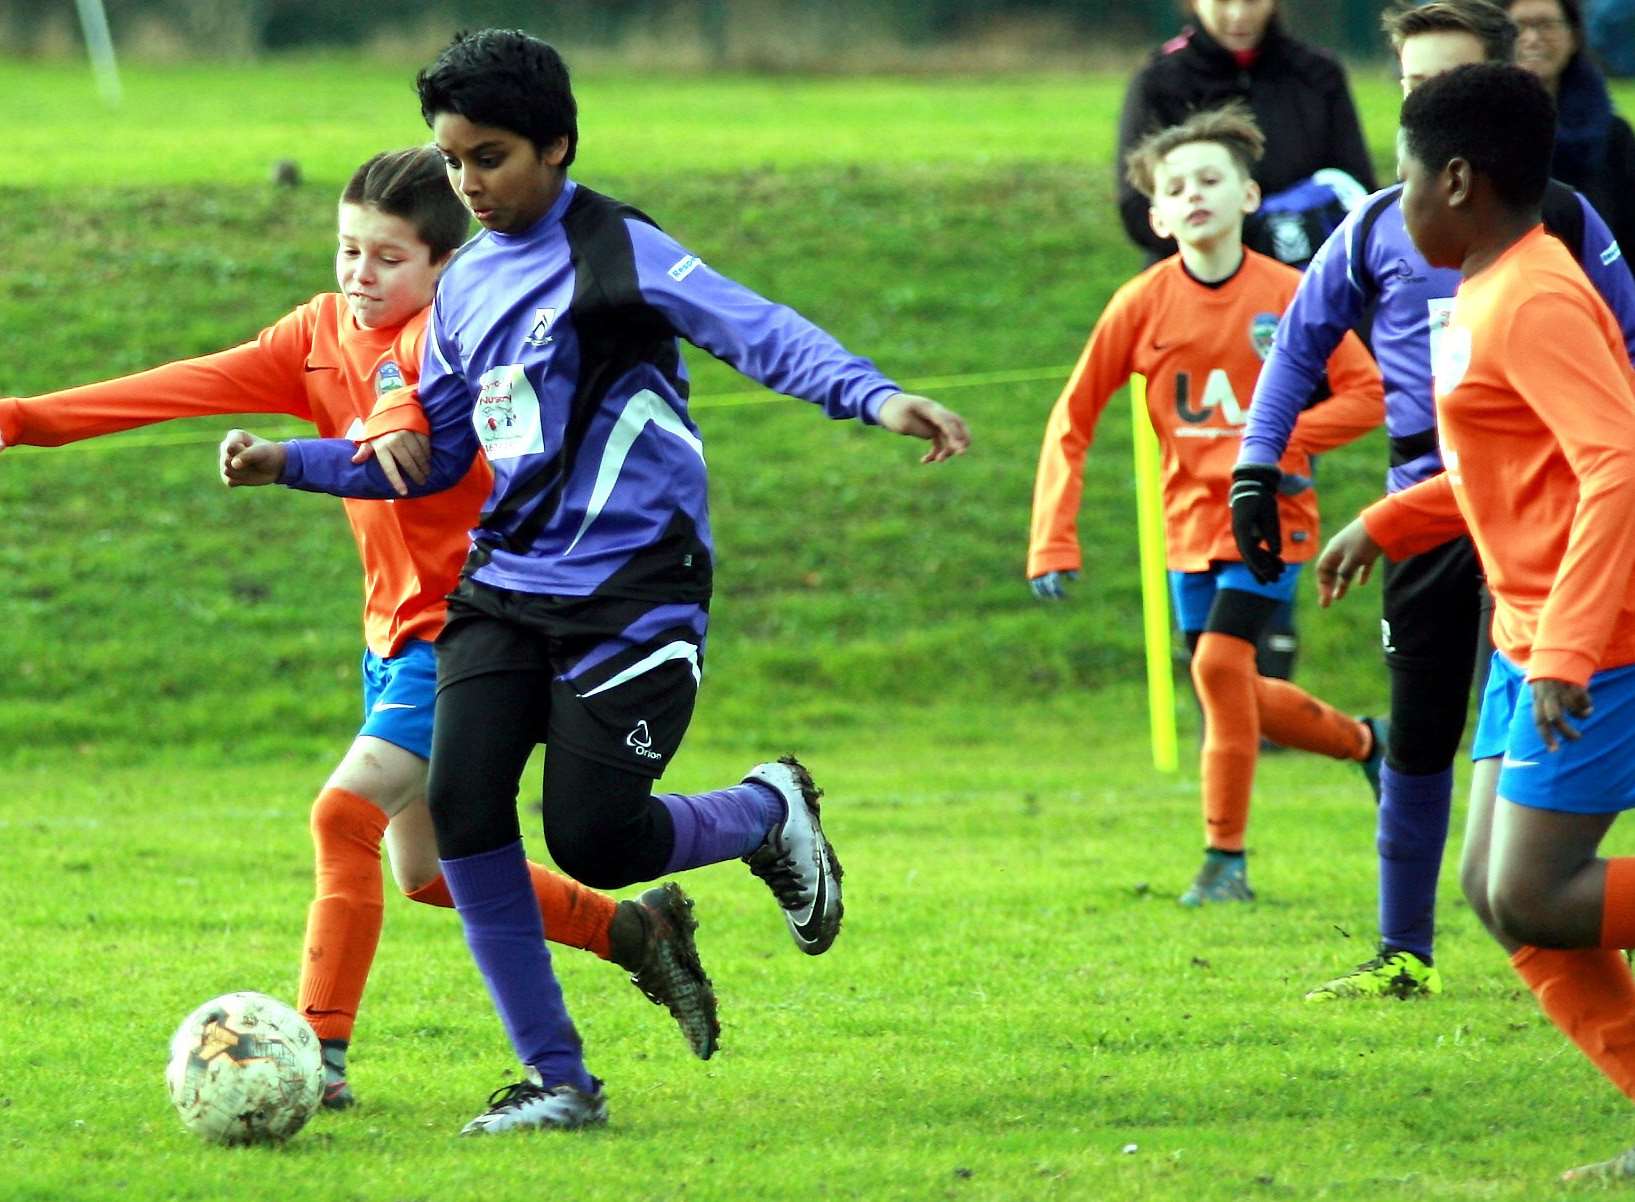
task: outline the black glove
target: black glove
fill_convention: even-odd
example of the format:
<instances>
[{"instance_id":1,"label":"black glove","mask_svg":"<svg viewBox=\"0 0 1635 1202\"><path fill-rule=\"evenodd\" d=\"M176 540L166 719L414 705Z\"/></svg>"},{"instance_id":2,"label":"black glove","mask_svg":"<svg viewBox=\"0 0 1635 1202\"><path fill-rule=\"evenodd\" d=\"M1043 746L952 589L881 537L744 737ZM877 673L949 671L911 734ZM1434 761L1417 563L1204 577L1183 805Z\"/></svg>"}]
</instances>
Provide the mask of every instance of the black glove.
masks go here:
<instances>
[{"instance_id":1,"label":"black glove","mask_svg":"<svg viewBox=\"0 0 1635 1202\"><path fill-rule=\"evenodd\" d=\"M1281 556L1281 530L1277 501L1282 472L1274 465L1244 464L1234 470L1228 498L1234 538L1245 565L1258 582L1269 583L1280 578L1285 566Z\"/></svg>"}]
</instances>

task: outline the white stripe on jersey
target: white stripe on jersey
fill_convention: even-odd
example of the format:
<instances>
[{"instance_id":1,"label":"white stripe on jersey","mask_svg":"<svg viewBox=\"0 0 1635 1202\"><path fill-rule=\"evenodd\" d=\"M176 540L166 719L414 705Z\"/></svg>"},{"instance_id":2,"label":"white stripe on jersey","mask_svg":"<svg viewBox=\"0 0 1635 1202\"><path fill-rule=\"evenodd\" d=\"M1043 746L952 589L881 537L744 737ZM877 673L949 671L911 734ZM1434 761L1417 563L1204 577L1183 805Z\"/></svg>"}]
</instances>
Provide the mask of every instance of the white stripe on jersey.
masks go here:
<instances>
[{"instance_id":1,"label":"white stripe on jersey","mask_svg":"<svg viewBox=\"0 0 1635 1202\"><path fill-rule=\"evenodd\" d=\"M688 660L696 684L701 678L696 645L682 640L677 640L660 648L642 660L626 668L599 686L584 693L576 694L581 698L587 698L618 686L667 662L680 659Z\"/></svg>"},{"instance_id":2,"label":"white stripe on jersey","mask_svg":"<svg viewBox=\"0 0 1635 1202\"><path fill-rule=\"evenodd\" d=\"M630 449L646 426L651 423L677 436L703 460L702 443L686 426L672 408L651 389L642 389L633 395L626 404L607 440L591 497L579 530L562 555L569 555L605 506L612 493Z\"/></svg>"}]
</instances>

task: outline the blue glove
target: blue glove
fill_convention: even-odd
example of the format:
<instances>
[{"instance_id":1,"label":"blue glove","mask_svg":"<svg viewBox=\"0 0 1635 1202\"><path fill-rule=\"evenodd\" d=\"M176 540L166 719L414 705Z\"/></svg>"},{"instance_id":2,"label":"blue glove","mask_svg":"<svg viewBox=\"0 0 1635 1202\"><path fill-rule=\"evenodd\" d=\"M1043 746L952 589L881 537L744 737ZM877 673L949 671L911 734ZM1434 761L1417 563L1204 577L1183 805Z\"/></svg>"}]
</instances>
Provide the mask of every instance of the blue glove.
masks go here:
<instances>
[{"instance_id":1,"label":"blue glove","mask_svg":"<svg viewBox=\"0 0 1635 1202\"><path fill-rule=\"evenodd\" d=\"M1030 579L1030 586L1034 597L1039 600L1052 601L1066 600L1068 594L1064 584L1078 579L1078 571L1059 572L1050 571Z\"/></svg>"}]
</instances>

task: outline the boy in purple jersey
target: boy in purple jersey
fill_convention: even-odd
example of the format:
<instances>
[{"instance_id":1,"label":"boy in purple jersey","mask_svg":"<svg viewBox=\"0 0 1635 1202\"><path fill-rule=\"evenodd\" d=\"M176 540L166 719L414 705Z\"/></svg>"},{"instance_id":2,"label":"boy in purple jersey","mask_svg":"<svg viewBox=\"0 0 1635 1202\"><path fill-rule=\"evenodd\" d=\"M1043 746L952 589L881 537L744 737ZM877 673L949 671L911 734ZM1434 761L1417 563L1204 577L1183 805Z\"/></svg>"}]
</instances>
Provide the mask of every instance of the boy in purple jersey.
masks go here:
<instances>
[{"instance_id":1,"label":"boy in purple jersey","mask_svg":"<svg viewBox=\"0 0 1635 1202\"><path fill-rule=\"evenodd\" d=\"M806 320L716 273L636 211L566 177L576 149L576 108L566 67L553 47L514 30L459 35L417 80L423 114L446 161L451 183L484 228L447 270L434 305L418 393L430 431L430 460L409 491L417 495L449 486L482 450L495 475L438 648L438 696L428 791L440 856L469 944L513 1044L532 1078L497 1092L467 1134L604 1122L602 1083L589 1074L553 972L528 883L515 808L519 779L535 743L548 746L543 803L545 838L559 867L604 889L741 856L772 890L798 948L813 956L828 949L841 925L840 866L819 824L818 789L793 757L757 766L738 784L710 794L651 794L690 721L703 656L712 565L701 436L687 413L688 380L676 340L680 335L773 389L815 402L832 418L851 417L932 442L925 463L963 453L970 441L963 420L934 401L909 394ZM349 496L391 497L395 490L375 462L356 463L346 440L269 443L235 430L223 444L223 473L234 484L274 483Z\"/></svg>"},{"instance_id":2,"label":"boy in purple jersey","mask_svg":"<svg viewBox=\"0 0 1635 1202\"><path fill-rule=\"evenodd\" d=\"M1467 537L1386 566L1383 593L1382 641L1391 680L1391 712L1378 821L1380 950L1375 957L1306 994L1311 1002L1356 997L1424 997L1442 989L1433 954L1435 897L1451 805L1454 757L1464 729L1468 695L1477 664L1487 660L1487 610L1479 562ZM1271 580L1282 571L1276 502L1277 465L1302 405L1335 345L1373 306L1372 343L1384 380L1391 453L1388 490L1399 491L1443 470L1437 447L1431 376L1431 361L1451 312L1459 272L1428 266L1404 230L1398 184L1373 195L1351 214L1315 257L1277 331L1274 347L1258 380L1232 489L1234 535L1246 562L1258 575ZM1509 62L1517 32L1502 8L1482 0L1439 0L1388 14L1384 23L1400 61L1404 94L1434 75L1477 61ZM1568 246L1618 318L1627 343L1635 349L1635 283L1607 226L1581 196L1553 181L1544 201L1544 224Z\"/></svg>"}]
</instances>

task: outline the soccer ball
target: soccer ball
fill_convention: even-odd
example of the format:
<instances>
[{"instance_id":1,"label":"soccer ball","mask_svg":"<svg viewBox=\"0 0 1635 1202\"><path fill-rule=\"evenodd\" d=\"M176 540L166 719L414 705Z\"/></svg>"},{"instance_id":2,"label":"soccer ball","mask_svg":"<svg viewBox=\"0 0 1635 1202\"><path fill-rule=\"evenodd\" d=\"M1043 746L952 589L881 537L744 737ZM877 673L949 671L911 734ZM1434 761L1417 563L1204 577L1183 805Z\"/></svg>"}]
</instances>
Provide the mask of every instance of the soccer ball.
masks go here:
<instances>
[{"instance_id":1,"label":"soccer ball","mask_svg":"<svg viewBox=\"0 0 1635 1202\"><path fill-rule=\"evenodd\" d=\"M300 1014L282 1002L257 992L236 992L205 1002L184 1019L171 1041L166 1075L169 1093L184 1126L207 1141L227 1145L279 1142L295 1134L318 1109L323 1091L322 1053L318 1037Z\"/></svg>"}]
</instances>

